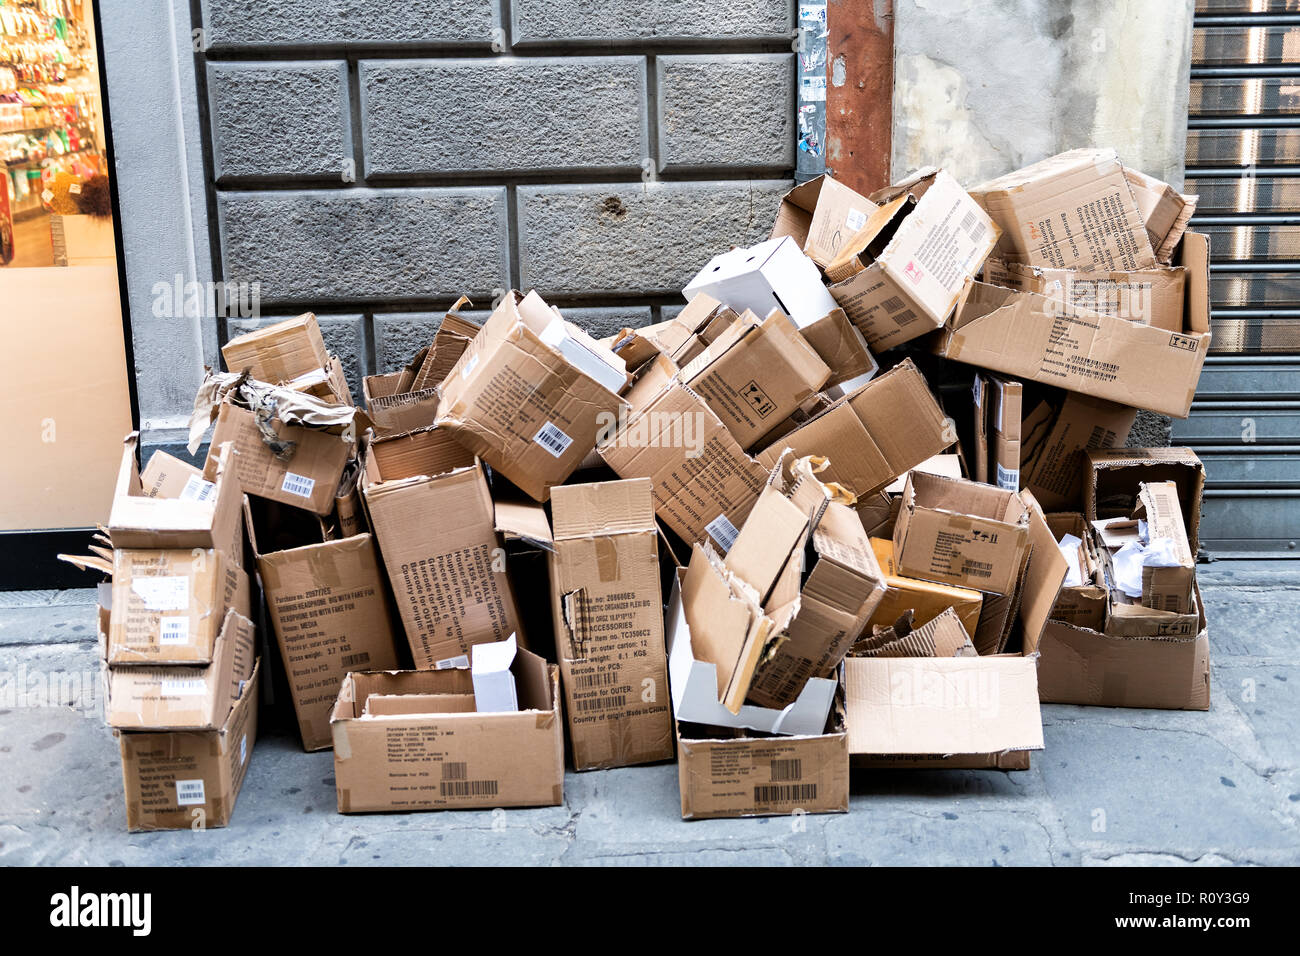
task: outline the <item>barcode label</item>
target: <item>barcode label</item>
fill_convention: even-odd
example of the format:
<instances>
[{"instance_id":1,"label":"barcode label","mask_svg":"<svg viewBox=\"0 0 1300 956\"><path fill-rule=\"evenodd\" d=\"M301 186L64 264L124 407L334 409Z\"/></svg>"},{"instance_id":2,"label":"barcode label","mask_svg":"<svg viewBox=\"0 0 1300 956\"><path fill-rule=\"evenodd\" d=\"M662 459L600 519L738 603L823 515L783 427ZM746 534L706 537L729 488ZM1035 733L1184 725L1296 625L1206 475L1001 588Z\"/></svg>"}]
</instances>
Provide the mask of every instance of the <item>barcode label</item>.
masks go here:
<instances>
[{"instance_id":1,"label":"barcode label","mask_svg":"<svg viewBox=\"0 0 1300 956\"><path fill-rule=\"evenodd\" d=\"M771 772L770 779L775 782L796 781L802 778L802 761L798 758L789 758L787 759L773 759L770 764Z\"/></svg>"},{"instance_id":2,"label":"barcode label","mask_svg":"<svg viewBox=\"0 0 1300 956\"><path fill-rule=\"evenodd\" d=\"M200 805L206 803L204 783L203 779L188 779L186 780L177 780L175 783L177 806Z\"/></svg>"},{"instance_id":3,"label":"barcode label","mask_svg":"<svg viewBox=\"0 0 1300 956\"><path fill-rule=\"evenodd\" d=\"M206 690L206 683L204 679L197 677L193 678L174 678L161 680L161 693L162 697L187 696L196 696L204 694Z\"/></svg>"},{"instance_id":4,"label":"barcode label","mask_svg":"<svg viewBox=\"0 0 1300 956\"><path fill-rule=\"evenodd\" d=\"M609 709L620 709L626 707L626 695L616 695L608 697L592 697L575 700L575 710L580 713L585 713L595 711L601 711Z\"/></svg>"},{"instance_id":5,"label":"barcode label","mask_svg":"<svg viewBox=\"0 0 1300 956\"><path fill-rule=\"evenodd\" d=\"M999 462L997 465L997 483L1000 488L1014 492L1019 491L1020 477L1020 473L1019 469L1006 469Z\"/></svg>"},{"instance_id":6,"label":"barcode label","mask_svg":"<svg viewBox=\"0 0 1300 956\"><path fill-rule=\"evenodd\" d=\"M898 326L904 326L910 324L916 320L916 314L912 309L908 309L891 316Z\"/></svg>"},{"instance_id":7,"label":"barcode label","mask_svg":"<svg viewBox=\"0 0 1300 956\"><path fill-rule=\"evenodd\" d=\"M357 653L343 656L340 661L341 666L345 668L349 668L368 663L370 659L368 652L359 652Z\"/></svg>"},{"instance_id":8,"label":"barcode label","mask_svg":"<svg viewBox=\"0 0 1300 956\"><path fill-rule=\"evenodd\" d=\"M467 797L496 796L498 792L498 782L494 780L462 781L451 781L443 780L440 785L442 796Z\"/></svg>"},{"instance_id":9,"label":"barcode label","mask_svg":"<svg viewBox=\"0 0 1300 956\"><path fill-rule=\"evenodd\" d=\"M887 312L896 312L904 309L904 304L901 297L893 296L883 301L882 306Z\"/></svg>"},{"instance_id":10,"label":"barcode label","mask_svg":"<svg viewBox=\"0 0 1300 956\"><path fill-rule=\"evenodd\" d=\"M188 479L185 486L178 497L182 500L188 500L202 502L209 500L212 496L215 489L215 484L202 478L198 475L191 475Z\"/></svg>"},{"instance_id":11,"label":"barcode label","mask_svg":"<svg viewBox=\"0 0 1300 956\"><path fill-rule=\"evenodd\" d=\"M463 781L468 779L467 768L467 762L461 761L456 762L447 762L442 764L442 779L448 781Z\"/></svg>"},{"instance_id":12,"label":"barcode label","mask_svg":"<svg viewBox=\"0 0 1300 956\"><path fill-rule=\"evenodd\" d=\"M561 457L573 441L566 433L549 421L537 432L533 440L557 458Z\"/></svg>"},{"instance_id":13,"label":"barcode label","mask_svg":"<svg viewBox=\"0 0 1300 956\"><path fill-rule=\"evenodd\" d=\"M161 645L182 645L189 642L189 617L168 617L160 619L160 630L159 641Z\"/></svg>"},{"instance_id":14,"label":"barcode label","mask_svg":"<svg viewBox=\"0 0 1300 956\"><path fill-rule=\"evenodd\" d=\"M134 577L131 584L133 593L141 599L146 609L153 611L177 611L186 610L189 605L189 591L188 580L185 576L173 575L151 577Z\"/></svg>"},{"instance_id":15,"label":"barcode label","mask_svg":"<svg viewBox=\"0 0 1300 956\"><path fill-rule=\"evenodd\" d=\"M801 784L778 784L758 785L754 786L754 803L761 804L789 803L816 800L818 787L815 783Z\"/></svg>"},{"instance_id":16,"label":"barcode label","mask_svg":"<svg viewBox=\"0 0 1300 956\"><path fill-rule=\"evenodd\" d=\"M739 533L737 528L730 521L725 514L717 517L706 526L706 533L720 546L724 552L729 551Z\"/></svg>"},{"instance_id":17,"label":"barcode label","mask_svg":"<svg viewBox=\"0 0 1300 956\"><path fill-rule=\"evenodd\" d=\"M574 690L582 690L612 686L619 682L619 675L617 671L600 671L573 675Z\"/></svg>"},{"instance_id":18,"label":"barcode label","mask_svg":"<svg viewBox=\"0 0 1300 956\"><path fill-rule=\"evenodd\" d=\"M854 208L850 208L846 215L846 225L851 232L857 232L866 224L867 218L866 213L861 210Z\"/></svg>"},{"instance_id":19,"label":"barcode label","mask_svg":"<svg viewBox=\"0 0 1300 956\"><path fill-rule=\"evenodd\" d=\"M434 668L437 670L448 669L469 666L469 659L468 655L460 655L455 657L443 659L435 662Z\"/></svg>"},{"instance_id":20,"label":"barcode label","mask_svg":"<svg viewBox=\"0 0 1300 956\"><path fill-rule=\"evenodd\" d=\"M968 210L961 223L961 227L970 237L972 241L977 242L982 239L986 231L986 224L979 218L974 210Z\"/></svg>"},{"instance_id":21,"label":"barcode label","mask_svg":"<svg viewBox=\"0 0 1300 956\"><path fill-rule=\"evenodd\" d=\"M315 479L290 472L286 472L281 488L283 492L305 498L310 498L314 488Z\"/></svg>"},{"instance_id":22,"label":"barcode label","mask_svg":"<svg viewBox=\"0 0 1300 956\"><path fill-rule=\"evenodd\" d=\"M992 564L987 562L981 562L968 560L963 563L961 570L961 574L977 577L991 577L992 573Z\"/></svg>"}]
</instances>

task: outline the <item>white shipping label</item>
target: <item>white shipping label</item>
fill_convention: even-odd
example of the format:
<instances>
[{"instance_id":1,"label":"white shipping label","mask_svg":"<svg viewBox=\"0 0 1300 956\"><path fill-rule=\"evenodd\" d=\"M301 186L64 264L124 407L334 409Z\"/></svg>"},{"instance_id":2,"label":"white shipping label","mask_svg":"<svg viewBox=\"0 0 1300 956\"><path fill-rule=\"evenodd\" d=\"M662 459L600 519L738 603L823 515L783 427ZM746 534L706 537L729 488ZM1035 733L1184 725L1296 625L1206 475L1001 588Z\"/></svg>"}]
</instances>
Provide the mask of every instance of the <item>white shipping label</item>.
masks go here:
<instances>
[{"instance_id":1,"label":"white shipping label","mask_svg":"<svg viewBox=\"0 0 1300 956\"><path fill-rule=\"evenodd\" d=\"M535 443L539 444L556 458L560 458L573 441L568 435L555 425L548 421L537 433L534 438Z\"/></svg>"},{"instance_id":2,"label":"white shipping label","mask_svg":"<svg viewBox=\"0 0 1300 956\"><path fill-rule=\"evenodd\" d=\"M706 526L706 532L714 539L724 552L729 551L739 533L737 528L729 520L724 513L716 518Z\"/></svg>"},{"instance_id":3,"label":"white shipping label","mask_svg":"<svg viewBox=\"0 0 1300 956\"><path fill-rule=\"evenodd\" d=\"M291 472L286 472L281 489L284 492L304 498L310 498L314 489L315 479L304 476Z\"/></svg>"},{"instance_id":4,"label":"white shipping label","mask_svg":"<svg viewBox=\"0 0 1300 956\"><path fill-rule=\"evenodd\" d=\"M161 693L163 697L176 697L199 696L204 694L206 690L206 681L202 678L195 677L191 678L173 678L161 680Z\"/></svg>"},{"instance_id":5,"label":"white shipping label","mask_svg":"<svg viewBox=\"0 0 1300 956\"><path fill-rule=\"evenodd\" d=\"M168 611L187 610L189 602L189 581L187 577L178 575L166 575L153 577L140 577L132 579L132 590L141 600L147 609L153 611Z\"/></svg>"},{"instance_id":6,"label":"white shipping label","mask_svg":"<svg viewBox=\"0 0 1300 956\"><path fill-rule=\"evenodd\" d=\"M183 645L189 643L190 633L190 622L188 617L165 617L160 620L160 632L159 641L161 645Z\"/></svg>"},{"instance_id":7,"label":"white shipping label","mask_svg":"<svg viewBox=\"0 0 1300 956\"><path fill-rule=\"evenodd\" d=\"M200 805L206 803L204 783L203 779L189 779L187 780L176 780L175 785L177 802L178 806Z\"/></svg>"},{"instance_id":8,"label":"white shipping label","mask_svg":"<svg viewBox=\"0 0 1300 956\"><path fill-rule=\"evenodd\" d=\"M204 502L210 500L215 490L215 483L207 480L198 475L191 475L188 479L185 486L179 496L180 500L189 500L199 502Z\"/></svg>"},{"instance_id":9,"label":"white shipping label","mask_svg":"<svg viewBox=\"0 0 1300 956\"><path fill-rule=\"evenodd\" d=\"M434 668L438 670L469 666L470 662L468 655L461 655L454 657L440 660L435 663Z\"/></svg>"},{"instance_id":10,"label":"white shipping label","mask_svg":"<svg viewBox=\"0 0 1300 956\"><path fill-rule=\"evenodd\" d=\"M997 466L997 483L1000 488L1011 491L1019 491L1020 475L1019 469L1006 469L999 463Z\"/></svg>"},{"instance_id":11,"label":"white shipping label","mask_svg":"<svg viewBox=\"0 0 1300 956\"><path fill-rule=\"evenodd\" d=\"M867 214L861 210L854 208L850 208L846 215L846 225L851 232L856 232L862 229L865 225L867 221Z\"/></svg>"}]
</instances>

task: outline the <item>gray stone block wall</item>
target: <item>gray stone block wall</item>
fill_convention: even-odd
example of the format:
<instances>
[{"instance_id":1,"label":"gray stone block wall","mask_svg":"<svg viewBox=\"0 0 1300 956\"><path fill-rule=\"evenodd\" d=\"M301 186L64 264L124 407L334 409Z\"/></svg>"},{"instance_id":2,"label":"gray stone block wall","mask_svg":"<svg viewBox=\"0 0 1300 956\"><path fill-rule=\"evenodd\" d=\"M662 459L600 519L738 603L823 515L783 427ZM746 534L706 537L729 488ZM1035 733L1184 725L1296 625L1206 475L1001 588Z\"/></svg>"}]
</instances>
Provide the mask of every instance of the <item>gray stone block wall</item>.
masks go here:
<instances>
[{"instance_id":1,"label":"gray stone block wall","mask_svg":"<svg viewBox=\"0 0 1300 956\"><path fill-rule=\"evenodd\" d=\"M681 288L715 253L765 237L794 170L794 4L787 0L664 0L653 5L591 4L581 0L399 0L377 5L356 0L201 0L199 79L208 106L205 148L212 177L216 272L226 282L258 283L262 320L315 310L357 389L362 375L399 368L431 339L446 309L463 293L481 310L509 288L534 288L597 337L658 320L679 306ZM232 318L217 322L221 342L258 321Z\"/></svg>"}]
</instances>

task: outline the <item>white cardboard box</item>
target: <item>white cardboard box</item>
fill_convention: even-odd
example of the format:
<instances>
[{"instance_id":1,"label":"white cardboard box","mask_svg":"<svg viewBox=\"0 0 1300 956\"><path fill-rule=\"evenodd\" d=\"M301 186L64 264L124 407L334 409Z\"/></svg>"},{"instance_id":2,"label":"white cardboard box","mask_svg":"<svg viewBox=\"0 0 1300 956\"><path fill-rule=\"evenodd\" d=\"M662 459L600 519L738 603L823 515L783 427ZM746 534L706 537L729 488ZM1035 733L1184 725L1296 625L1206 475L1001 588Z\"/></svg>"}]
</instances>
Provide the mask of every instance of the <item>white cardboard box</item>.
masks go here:
<instances>
[{"instance_id":1,"label":"white cardboard box","mask_svg":"<svg viewBox=\"0 0 1300 956\"><path fill-rule=\"evenodd\" d=\"M735 249L714 257L685 288L684 295L689 301L704 292L738 312L748 309L764 318L775 308L787 314L799 329L822 318L837 308L837 304L823 283L819 269L800 249L792 238L786 236L759 243L747 249Z\"/></svg>"}]
</instances>

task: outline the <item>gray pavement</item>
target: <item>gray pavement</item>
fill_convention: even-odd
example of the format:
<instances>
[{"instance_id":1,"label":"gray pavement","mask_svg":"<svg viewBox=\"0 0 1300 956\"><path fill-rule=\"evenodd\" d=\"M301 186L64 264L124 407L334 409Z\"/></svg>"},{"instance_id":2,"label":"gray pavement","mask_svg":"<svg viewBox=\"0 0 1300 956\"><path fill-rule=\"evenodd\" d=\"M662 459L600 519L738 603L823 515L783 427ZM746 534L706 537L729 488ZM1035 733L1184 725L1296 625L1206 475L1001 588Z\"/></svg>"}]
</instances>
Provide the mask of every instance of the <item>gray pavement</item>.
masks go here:
<instances>
[{"instance_id":1,"label":"gray pavement","mask_svg":"<svg viewBox=\"0 0 1300 956\"><path fill-rule=\"evenodd\" d=\"M91 591L0 593L0 864L172 865L177 864L933 864L937 865L1300 864L1300 562L1217 562L1200 568L1212 644L1212 711L1196 713L1043 706L1046 747L1027 772L855 771L849 815L681 822L674 765L568 775L563 807L527 810L352 816L336 814L331 753L303 754L292 737L273 733L260 738L230 827L202 832L127 834L116 745L94 705L96 665ZM17 678L29 689L20 706L4 694Z\"/></svg>"}]
</instances>

